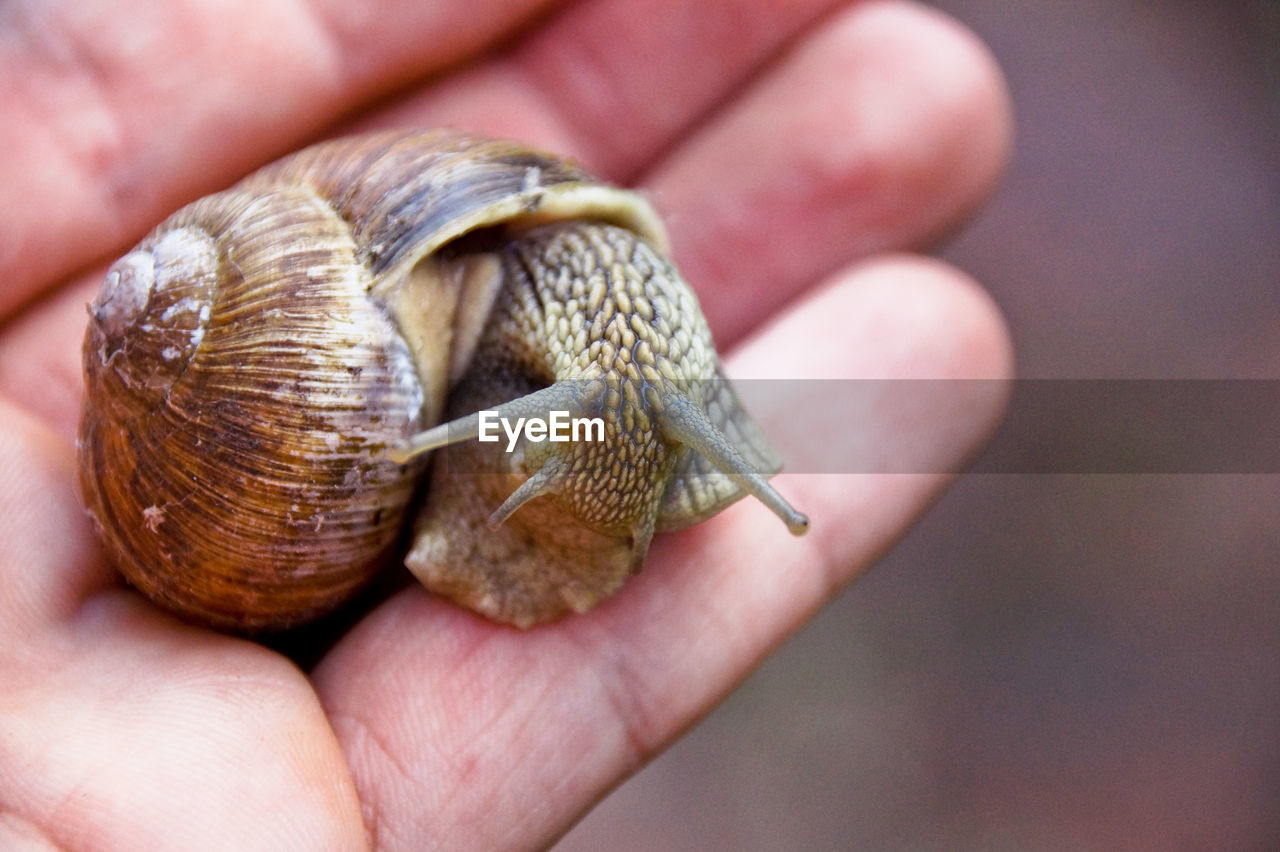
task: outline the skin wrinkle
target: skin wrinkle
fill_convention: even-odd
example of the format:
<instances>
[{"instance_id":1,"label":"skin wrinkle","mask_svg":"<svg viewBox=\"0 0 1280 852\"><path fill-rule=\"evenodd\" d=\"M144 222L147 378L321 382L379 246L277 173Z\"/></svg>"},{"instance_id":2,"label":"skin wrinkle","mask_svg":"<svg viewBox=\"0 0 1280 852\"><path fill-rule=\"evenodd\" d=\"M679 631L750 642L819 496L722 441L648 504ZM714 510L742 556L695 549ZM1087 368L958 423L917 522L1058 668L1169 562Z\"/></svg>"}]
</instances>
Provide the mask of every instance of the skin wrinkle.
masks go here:
<instances>
[{"instance_id":1,"label":"skin wrinkle","mask_svg":"<svg viewBox=\"0 0 1280 852\"><path fill-rule=\"evenodd\" d=\"M8 610L8 617L0 620L0 635L14 636L14 648L26 647L17 637L46 632L43 628L72 619L85 593L120 581L91 542L91 525L73 485L76 468L66 446L37 421L29 420L21 410L12 410L0 399L0 417L11 429L0 435L0 506L8 523L52 535L53 529L45 530L44 518L69 518L60 528L63 535L49 546L43 557L32 553L29 542L22 536L0 537L0 557L28 567L22 576L10 580L0 598ZM82 566L79 572L58 571L64 562Z\"/></svg>"},{"instance_id":2,"label":"skin wrinkle","mask_svg":"<svg viewBox=\"0 0 1280 852\"><path fill-rule=\"evenodd\" d=\"M254 718L269 717L280 708L277 700L268 697L291 691L280 687L301 682L297 667L257 646L222 637L218 640L247 658L244 667L220 668L228 663L228 654L221 655L216 665L210 660L185 666L187 645L203 640L198 631L186 627L187 637L174 645L172 636L147 634L154 631L155 614L145 614L137 595L116 593L116 603L98 618L73 624L73 633L51 635L63 649L60 666L51 666L48 642L43 643L43 659L29 667L40 674L35 689L51 693L45 700L29 693L25 698L14 696L16 707L54 703L58 684L75 683L91 701L61 701L61 714L80 709L75 719L64 719L59 727L77 730L92 730L98 721L133 708L163 707L166 715L181 710L183 726L198 716L185 698L195 697L195 709L202 707L230 711L231 729L252 726ZM60 798L74 814L77 805L88 816L90 826L104 816L95 805L84 811L93 801L92 791L110 789L111 785L94 781L111 766L97 763L82 767L81 779L72 786L86 790L84 797L71 793ZM164 677L150 687L135 680L116 680L102 671L119 671L102 658L104 651L109 656L129 657L131 666L140 672ZM288 748L286 755L289 772L303 780L312 761L306 749ZM75 821L61 816L58 801L41 810L53 824L68 825ZM65 843L67 848L82 848L85 834L96 836L91 827L83 827ZM113 648L92 649L106 635L118 636ZM124 621L140 629L141 633L128 628L122 638L111 624ZM35 768L21 774L37 778L45 776L37 759ZM252 664L254 659L271 661L268 671ZM61 749L60 742L49 741L49 749ZM12 765L7 756L2 765ZM323 782L327 792L332 782ZM293 801L296 791L285 798Z\"/></svg>"},{"instance_id":3,"label":"skin wrinkle","mask_svg":"<svg viewBox=\"0 0 1280 852\"><path fill-rule=\"evenodd\" d=\"M526 824L535 829L557 821L538 819L539 814L556 815L564 808L548 804L581 798L556 796L557 791L585 787L594 789L602 768L614 762L610 759L600 760L602 753L594 745L615 742L610 732L601 731L594 723L587 726L589 743L579 738L562 746L549 742L546 736L547 720L561 718L560 709L564 708L566 717L579 715L582 708L596 706L593 701L582 699L588 686L593 694L597 680L586 681L586 670L579 668L564 678L543 678L537 693L530 694L517 704L504 705L502 713L494 720L516 731L511 738L537 744L531 752L513 757L514 775L527 775L538 790L531 798L543 804L538 808L528 811L512 825ZM535 770L548 748L556 752L556 759L561 751L579 752L593 760L576 764L581 770L548 775ZM569 659L576 656L577 644L567 635L544 634L533 639L539 643L538 656L555 659ZM504 785L497 794L500 799L527 799L530 794ZM476 830L490 830L481 810L476 817L482 821ZM534 766L534 771L529 773L528 766ZM545 641L550 647L541 646Z\"/></svg>"},{"instance_id":4,"label":"skin wrinkle","mask_svg":"<svg viewBox=\"0 0 1280 852\"><path fill-rule=\"evenodd\" d=\"M646 682L643 671L662 671L662 662L636 661L634 649L648 647L647 642L637 640L648 628L636 628L636 621L649 622L644 613L622 620L606 617L589 617L565 626L567 635L572 638L581 650L583 658L594 660L595 679L605 697L612 719L620 729L627 751L615 757L628 772L635 770L666 743L678 737L700 715L696 712L681 715L685 719L673 729L664 730L660 720L664 711L668 713L680 705L681 695L670 696L657 684ZM705 608L699 635L736 636L737 632L732 623L725 619L713 598ZM667 549L669 541L656 542L654 554L657 570L668 573L700 569L690 565L672 567L659 551ZM668 538L689 538L701 534L701 527L673 535ZM610 602L605 602L602 613L610 608ZM719 618L720 627L709 623ZM661 616L653 623L660 628Z\"/></svg>"},{"instance_id":5,"label":"skin wrinkle","mask_svg":"<svg viewBox=\"0 0 1280 852\"><path fill-rule=\"evenodd\" d=\"M577 641L587 659L595 658L596 679L605 695L613 719L620 728L630 752L619 756L625 767L636 769L672 735L664 731L659 721L663 711L672 709L663 690L646 682L643 671L654 668L636 659L636 648L646 646L635 642L635 636L644 630L636 628L635 621L648 622L642 613L629 619L603 618L589 618L570 626L568 633ZM654 555L657 565L668 564L663 552L668 549L666 540L655 543ZM600 649L608 649L608 654L602 654Z\"/></svg>"},{"instance_id":6,"label":"skin wrinkle","mask_svg":"<svg viewBox=\"0 0 1280 852\"><path fill-rule=\"evenodd\" d=\"M645 709L645 703L641 698L644 692L640 677L629 663L626 648L621 637L598 620L588 620L592 623L566 631L566 635L578 649L581 658L593 661L594 681L603 695L613 721L621 734L620 740L627 750L618 756L623 766L631 770L641 765L645 756L652 753L660 740L657 731L661 727L654 722L654 715ZM609 647L610 653L604 656L598 652L601 647Z\"/></svg>"},{"instance_id":7,"label":"skin wrinkle","mask_svg":"<svg viewBox=\"0 0 1280 852\"><path fill-rule=\"evenodd\" d=\"M97 283L86 281L54 292L25 312L14 317L8 325L0 324L0 399L22 409L49 427L65 442L73 444L83 388L79 346L65 346L44 358L32 359L23 354L49 339L76 341L83 335L85 320L84 306L97 290Z\"/></svg>"},{"instance_id":8,"label":"skin wrinkle","mask_svg":"<svg viewBox=\"0 0 1280 852\"><path fill-rule=\"evenodd\" d=\"M480 727L467 729L468 741L456 748L446 757L442 757L443 777L449 779L442 787L448 787L450 782L464 790L473 786L471 779L492 762L485 759L488 755L504 753L501 745L495 750L485 748L485 744L493 739L485 735L492 729L505 729L512 720L516 722L513 741L519 741L521 734L533 724L532 718L526 718L522 724L519 716L511 715L510 708L494 715ZM453 820L444 833L438 839L442 849L462 844L463 839L483 838L494 830L487 816L491 810L504 810L504 791L509 791L509 784L498 784L480 802L474 802L468 812L471 816ZM546 789L542 788L536 792L527 790L523 792L534 797ZM531 703L538 703L531 695L527 700ZM495 844L486 842L486 846L499 847ZM512 820L514 826L522 820ZM539 731L534 730L535 741ZM519 766L513 774L519 774ZM527 811L523 819L528 820Z\"/></svg>"},{"instance_id":9,"label":"skin wrinkle","mask_svg":"<svg viewBox=\"0 0 1280 852\"><path fill-rule=\"evenodd\" d=\"M388 748L376 731L376 727L367 723L360 714L344 711L338 712L330 711L328 715L331 726L340 739L347 747L348 753L355 750L355 743L372 744L375 751L371 752L366 748L360 750L366 763L370 757L377 756L378 762L391 767L402 785L417 786L410 771L397 757L394 749ZM362 817L371 848L381 849L385 837L383 816L379 805L380 797L366 795L360 789L361 774L353 772L359 797Z\"/></svg>"},{"instance_id":10,"label":"skin wrinkle","mask_svg":"<svg viewBox=\"0 0 1280 852\"><path fill-rule=\"evenodd\" d=\"M94 782L93 776L109 774L109 769L105 772L101 768L91 773L86 771L85 776L66 790L65 794L52 803L40 818L48 825L57 826L60 830L59 846L70 849L84 846L92 835L91 821L95 807L91 806L87 808L85 803L94 801L97 797L93 796ZM81 825L88 821L90 825Z\"/></svg>"},{"instance_id":11,"label":"skin wrinkle","mask_svg":"<svg viewBox=\"0 0 1280 852\"><path fill-rule=\"evenodd\" d=\"M0 844L4 844L12 836L3 830L6 826L15 828L22 833L22 842L42 841L49 850L66 850L74 847L65 834L52 828L44 829L35 821L16 812L0 808ZM33 848L23 845L22 849ZM5 848L16 848L6 845Z\"/></svg>"},{"instance_id":12,"label":"skin wrinkle","mask_svg":"<svg viewBox=\"0 0 1280 852\"><path fill-rule=\"evenodd\" d=\"M361 753L360 762L367 766L370 758L377 756L359 750L352 738L368 737L386 761L390 762L401 782L379 782L385 798L387 789L394 790L396 798L408 798L418 803L443 804L435 788L426 785L426 781L437 781L436 776L416 777L384 742L382 736L377 733L383 726L345 707L333 707L325 700L328 715L336 722L333 727L348 754ZM454 641L437 656L450 660L450 669L454 674L465 672L470 666L470 662L492 645L495 637L486 630L463 629L449 632ZM437 746L436 737L430 735L416 740L426 743L431 749L431 755L418 758L420 764L460 768L466 761L462 751L448 752ZM374 816L366 819L367 830L381 842L388 837L387 829L382 823L382 810L378 805L379 797L362 795L362 810L372 810ZM420 590L410 589L400 593L399 598L412 597L416 606L426 604L428 608L440 608L440 602L428 599ZM455 691L451 704L475 706L479 702L470 699L467 693ZM463 613L448 613L451 617L472 620L476 617ZM317 687L321 696L325 696L324 677L322 672ZM358 784L366 775L356 767L354 773ZM410 709L416 719L425 719L430 717L418 715L418 707ZM412 689L407 686L394 686L393 693ZM458 718L474 719L474 715L467 715L464 707ZM344 719L354 726L354 733L340 722ZM453 773L463 780L468 773L462 771ZM442 679L457 680L455 676L449 675ZM485 727L496 723L496 716Z\"/></svg>"},{"instance_id":13,"label":"skin wrinkle","mask_svg":"<svg viewBox=\"0 0 1280 852\"><path fill-rule=\"evenodd\" d=\"M51 850L66 849L65 845L55 841L51 832L46 831L39 825L25 818L17 812L0 805L0 845L10 849L9 841L20 841L24 844L21 849L34 849L35 847L28 844L43 843L42 847Z\"/></svg>"},{"instance_id":14,"label":"skin wrinkle","mask_svg":"<svg viewBox=\"0 0 1280 852\"><path fill-rule=\"evenodd\" d=\"M470 717L463 711L461 718L468 720L462 733L465 743L480 745L482 754L502 754L485 748L483 744L513 725L530 732L534 740L542 739L542 747L546 746L544 734L546 718L540 714L525 714L524 709L530 707L551 707L566 698L565 687L584 699L574 701L572 706L590 708L601 706L597 701L587 699L581 687L593 684L593 689L602 689L606 679L599 677L586 678L585 670L573 678L578 688L559 680L550 680L540 685L545 697L526 696L514 705L498 696L499 704L483 699L472 700ZM495 629L485 624L473 624L486 639L480 645L508 646L512 643L536 642L537 646L528 650L529 654L539 659L578 659L579 648L591 652L590 637L560 636L548 631L538 631L528 634L515 634L505 629ZM444 776L436 779L452 778L451 782L466 785L469 775L467 755L469 747L451 754L434 750L435 758L426 758L423 765L436 764L446 769ZM475 832L492 831L484 815L488 810L481 801L471 817L448 827L452 838L475 837ZM437 639L429 639L422 651L446 660L450 671L468 679L470 653L464 647L459 658L447 649L436 648ZM625 756L625 767L632 769L639 765L642 754L653 747L651 740ZM418 802L430 801L435 798L430 789L420 795L398 788L393 794L395 799L415 798ZM498 712L477 725L474 712L490 705ZM481 675L486 693L502 687L491 678L502 675L499 671L493 675ZM635 715L620 709L617 715L618 723L625 729ZM355 746L352 731L339 724L342 738L350 748ZM627 742L627 737L604 735L602 739L609 742ZM518 660L502 669L521 670L524 666ZM377 722L359 719L357 724L373 729ZM438 711L444 719L454 715L447 706ZM514 775L527 775L529 767L516 767ZM419 741L433 749L433 738L428 737ZM405 617L413 618L417 607L412 607L398 622ZM474 616L455 614L457 618L475 622ZM455 690L451 690L452 698L450 705L460 702ZM607 764L616 765L619 758L609 755ZM420 597L422 593L410 591L401 595ZM333 715L340 717L351 715L337 709ZM598 720L593 716L591 728L595 728ZM656 733L658 726L655 722L649 725ZM444 681L457 680L442 675ZM527 814L523 822L533 818ZM391 789L400 786L392 782ZM388 788L382 787L385 796Z\"/></svg>"},{"instance_id":15,"label":"skin wrinkle","mask_svg":"<svg viewBox=\"0 0 1280 852\"><path fill-rule=\"evenodd\" d=\"M603 693L603 702L593 698L591 706L608 711L603 719L597 712L592 720L592 726L601 731L598 740L608 745L608 753L593 752L601 758L591 767L593 772L585 777L575 772L566 772L558 776L551 790L570 790L569 794L556 798L549 796L542 811L550 817L541 823L541 831L548 834L542 839L548 843L570 828L593 804L601 799L616 785L642 767L654 753L656 732L659 727L651 718L629 714L625 688L615 691L614 682L597 662L593 694ZM655 733L643 734L645 727L652 728ZM550 802L560 802L560 807L553 807Z\"/></svg>"},{"instance_id":16,"label":"skin wrinkle","mask_svg":"<svg viewBox=\"0 0 1280 852\"><path fill-rule=\"evenodd\" d=\"M528 846L530 838L538 838L542 846L549 847L562 832L557 832L547 837L545 827L558 825L562 822L551 818L558 812L551 803L557 801L567 801L578 797L573 797L575 777L570 772L557 777L552 783L543 786L541 791L544 795L534 797L534 802L521 820L513 821L506 831L492 848L510 849ZM570 796L556 795L566 790L570 791ZM569 824L577 820L574 815Z\"/></svg>"},{"instance_id":17,"label":"skin wrinkle","mask_svg":"<svg viewBox=\"0 0 1280 852\"><path fill-rule=\"evenodd\" d=\"M79 779L49 801L45 801L43 794L32 795L32 784L5 785L10 788L26 789L25 815L23 819L50 827L49 834L58 848L77 848L76 838L82 833L77 824L84 815L85 804L95 799L84 775L92 770L86 768ZM42 768L56 760L52 760L45 753L57 751L57 742L42 743L39 755L30 755L16 775L26 778L39 778L43 776ZM6 764L13 759L11 755L5 755ZM82 790L87 791L83 796L78 793Z\"/></svg>"},{"instance_id":18,"label":"skin wrinkle","mask_svg":"<svg viewBox=\"0 0 1280 852\"><path fill-rule=\"evenodd\" d=\"M534 779L535 790L521 791L519 795L534 802L518 819L512 820L506 831L492 839L491 848L513 848L519 844L512 839L521 837L530 838L539 836L547 825L554 824L556 820L547 818L558 813L560 809L550 803L570 800L576 796L556 795L563 790L574 790L581 782L580 776L574 771L548 777L544 775ZM531 697L530 704L536 706L550 707L555 705L555 699L559 697L556 684L549 683L544 686L544 693L552 693L548 699L542 695ZM530 740L536 741L545 728L534 714L529 714L516 727L531 731ZM493 830L481 816L480 824L471 829L466 828L458 833L462 838ZM510 790L508 786L504 788L509 794ZM596 767L589 767L588 772Z\"/></svg>"}]
</instances>

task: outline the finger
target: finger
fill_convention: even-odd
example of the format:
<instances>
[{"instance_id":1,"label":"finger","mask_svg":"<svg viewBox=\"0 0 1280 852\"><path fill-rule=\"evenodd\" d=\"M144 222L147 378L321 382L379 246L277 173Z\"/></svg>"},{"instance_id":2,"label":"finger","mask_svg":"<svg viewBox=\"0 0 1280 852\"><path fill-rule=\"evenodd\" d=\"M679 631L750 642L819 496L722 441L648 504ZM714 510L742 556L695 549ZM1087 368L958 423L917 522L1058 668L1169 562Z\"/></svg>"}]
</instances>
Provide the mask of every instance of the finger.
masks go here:
<instances>
[{"instance_id":1,"label":"finger","mask_svg":"<svg viewBox=\"0 0 1280 852\"><path fill-rule=\"evenodd\" d=\"M808 284L853 259L885 251L919 246L957 224L989 193L1007 160L1010 138L1008 101L1002 78L990 55L970 34L939 14L914 4L875 1L850 8L784 58L770 75L745 92L642 180L668 216L675 254L686 277L697 287L719 341L731 342Z\"/></svg>"},{"instance_id":2,"label":"finger","mask_svg":"<svg viewBox=\"0 0 1280 852\"><path fill-rule=\"evenodd\" d=\"M184 200L222 186L272 153L281 153L362 101L457 61L526 19L546 0L475 0L435 3L395 0L373 6L319 0L309 3L238 0L228 3L85 3L57 0L49 3L5 4L0 11L0 76L9 83L0 93L0 210L15 211L0 240L0 317L47 284L132 239Z\"/></svg>"},{"instance_id":3,"label":"finger","mask_svg":"<svg viewBox=\"0 0 1280 852\"><path fill-rule=\"evenodd\" d=\"M839 4L838 0L806 0L781 4L768 0L739 0L733 3L701 4L670 0L597 0L568 7L503 55L409 98L370 120L375 124L453 125L535 141L556 150L571 152L612 180L624 183L750 79L770 57Z\"/></svg>"},{"instance_id":4,"label":"finger","mask_svg":"<svg viewBox=\"0 0 1280 852\"><path fill-rule=\"evenodd\" d=\"M645 571L597 611L526 632L494 626L411 588L373 613L319 668L314 676L374 823L370 829L400 845L536 845L554 837L599 796L709 709L775 645L888 545L940 487L943 475L779 476L775 483L813 516L813 531L805 539L790 538L780 524L763 521L761 508L744 501L697 528L656 540ZM1002 378L1008 371L1008 341L993 306L969 281L937 264L902 259L848 272L748 343L743 358L783 359L786 374L817 372L830 362L848 364L851 376L959 375ZM992 396L986 406L941 404L915 427L941 458L960 459L992 428L1000 401ZM892 444L901 439L901 413L883 405L857 424L869 445ZM832 316L847 317L843 334L826 337L816 349L802 344L828 329Z\"/></svg>"},{"instance_id":5,"label":"finger","mask_svg":"<svg viewBox=\"0 0 1280 852\"><path fill-rule=\"evenodd\" d=\"M406 123L452 124L526 138L580 157L610 179L624 180L649 163L638 179L667 219L678 265L698 290L718 339L730 343L805 286L851 259L888 249L918 246L955 226L990 192L1009 155L1011 124L1007 90L991 55L974 37L944 15L914 3L881 0L851 5L796 42L753 80L768 51L785 45L786 24L775 41L751 40L777 4L733 9L744 17L742 53L730 49L739 31L705 11L689 39L663 39L659 61L641 61L617 33L646 29L628 22L622 3L604 3L572 8L558 22L507 57L465 73L369 119L360 128ZM570 57L598 57L603 79L569 80ZM639 4L636 15L647 21L664 17L648 4ZM533 110L511 110L512 103L532 103ZM555 41L561 28L578 36ZM679 130L692 126L697 130L683 139Z\"/></svg>"}]
</instances>

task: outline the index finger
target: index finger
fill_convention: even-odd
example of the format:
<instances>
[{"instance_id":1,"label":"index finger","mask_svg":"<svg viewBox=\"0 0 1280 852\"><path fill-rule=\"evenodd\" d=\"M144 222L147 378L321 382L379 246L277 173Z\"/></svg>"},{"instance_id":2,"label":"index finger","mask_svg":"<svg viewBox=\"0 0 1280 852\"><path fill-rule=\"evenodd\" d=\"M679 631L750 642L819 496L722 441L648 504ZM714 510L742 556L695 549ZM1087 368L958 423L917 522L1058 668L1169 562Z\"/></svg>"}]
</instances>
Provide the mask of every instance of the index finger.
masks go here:
<instances>
[{"instance_id":1,"label":"index finger","mask_svg":"<svg viewBox=\"0 0 1280 852\"><path fill-rule=\"evenodd\" d=\"M340 117L415 80L426 80L524 25L551 4L546 0L452 0L427 4L404 0L368 5L311 0L307 3L278 2L85 4L56 0L41 4L7 4L0 11L0 119L0 210L13 214L0 231L0 318L56 280L131 242L162 216L196 195L223 187L248 169L301 144ZM774 5L752 0L734 10L756 24L753 37L726 46L711 58L696 47L709 19L725 14L721 6L658 3L660 10L621 3L626 16L646 15L646 28L621 26L619 3L579 4L553 23L552 50L528 49L518 97L502 104L506 115L584 117L576 148L617 174L635 169L653 150L833 0ZM653 69L666 69L666 88L638 91ZM644 61L619 49L646 34ZM479 118L484 105L472 105L469 118ZM662 109L638 110L647 101Z\"/></svg>"}]
</instances>

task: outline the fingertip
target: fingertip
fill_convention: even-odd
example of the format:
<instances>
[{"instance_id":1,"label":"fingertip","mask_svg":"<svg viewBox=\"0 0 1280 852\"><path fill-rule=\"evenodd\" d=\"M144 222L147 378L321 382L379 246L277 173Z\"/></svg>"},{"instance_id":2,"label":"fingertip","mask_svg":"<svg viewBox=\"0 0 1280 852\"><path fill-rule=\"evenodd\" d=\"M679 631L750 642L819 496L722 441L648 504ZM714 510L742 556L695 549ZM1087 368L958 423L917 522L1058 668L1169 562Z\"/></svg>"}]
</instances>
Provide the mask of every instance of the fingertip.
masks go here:
<instances>
[{"instance_id":1,"label":"fingertip","mask_svg":"<svg viewBox=\"0 0 1280 852\"><path fill-rule=\"evenodd\" d=\"M872 16L884 19L882 26L904 33L910 32L913 43L910 53L928 59L930 83L921 87L917 108L929 111L930 128L936 132L935 144L945 153L939 157L935 151L929 177L949 187L955 213L940 223L940 230L954 225L994 191L1009 162L1014 142L1014 111L1008 83L993 51L970 28L941 10L915 2L888 2L873 4Z\"/></svg>"},{"instance_id":2,"label":"fingertip","mask_svg":"<svg viewBox=\"0 0 1280 852\"><path fill-rule=\"evenodd\" d=\"M727 365L745 403L784 459L784 473L774 483L820 525L817 538L836 551L878 550L886 545L993 433L1007 404L1014 356L1007 327L996 304L973 278L938 260L910 255L891 255L845 267L761 329L734 352ZM840 518L857 518L857 524L841 523Z\"/></svg>"},{"instance_id":3,"label":"fingertip","mask_svg":"<svg viewBox=\"0 0 1280 852\"><path fill-rule=\"evenodd\" d=\"M859 222L863 230L852 237L866 251L920 246L955 227L995 190L1012 151L1013 123L1011 102L1004 75L991 51L972 30L937 9L909 0L877 0L848 7L805 44L794 61L798 75L810 80L811 97L797 164L807 169L813 186L826 188L828 197L842 195L853 198L870 214Z\"/></svg>"},{"instance_id":4,"label":"fingertip","mask_svg":"<svg viewBox=\"0 0 1280 852\"><path fill-rule=\"evenodd\" d=\"M962 379L1008 379L1013 373L1013 348L1009 329L999 306L980 282L955 266L934 257L912 254L894 254L881 256L846 268L828 279L827 288L836 291L847 288L855 302L853 308L870 314L862 323L893 323L899 329L890 352L897 360L882 361L884 371L894 378Z\"/></svg>"},{"instance_id":5,"label":"fingertip","mask_svg":"<svg viewBox=\"0 0 1280 852\"><path fill-rule=\"evenodd\" d=\"M1005 379L1013 372L1013 350L1010 333L999 307L980 283L964 272L940 260L921 255L892 254L854 263L832 274L741 343L729 360L734 375L758 378L855 379L960 378Z\"/></svg>"},{"instance_id":6,"label":"fingertip","mask_svg":"<svg viewBox=\"0 0 1280 852\"><path fill-rule=\"evenodd\" d=\"M649 174L645 184L668 217L677 260L707 306L708 317L722 340L733 340L797 292L854 259L919 246L953 229L991 193L1009 157L1011 124L1008 95L996 61L978 39L951 19L910 1L880 0L852 5L825 20Z\"/></svg>"}]
</instances>

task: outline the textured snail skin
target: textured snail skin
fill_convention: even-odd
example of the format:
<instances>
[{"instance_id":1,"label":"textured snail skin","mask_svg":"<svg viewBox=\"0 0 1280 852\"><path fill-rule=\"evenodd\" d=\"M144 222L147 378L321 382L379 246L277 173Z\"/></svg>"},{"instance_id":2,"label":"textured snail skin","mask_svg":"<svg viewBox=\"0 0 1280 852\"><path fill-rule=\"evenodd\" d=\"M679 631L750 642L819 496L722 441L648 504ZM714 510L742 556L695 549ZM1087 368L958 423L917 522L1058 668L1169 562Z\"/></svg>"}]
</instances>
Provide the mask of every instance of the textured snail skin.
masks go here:
<instances>
[{"instance_id":1,"label":"textured snail skin","mask_svg":"<svg viewBox=\"0 0 1280 852\"><path fill-rule=\"evenodd\" d=\"M80 434L82 487L109 554L130 582L160 604L192 621L242 631L282 628L314 618L345 601L394 551L426 462L405 452L410 437L421 449L455 443L435 467L405 563L427 587L498 621L525 626L591 607L639 569L653 531L697 523L750 491L800 533L807 522L764 482L779 465L725 381L695 297L666 257L662 225L641 197L603 184L567 160L508 142L441 131L354 137L313 146L177 212L112 267L92 304L84 348L86 399ZM480 407L527 415L560 410L605 421L604 441L568 443L478 443L472 413Z\"/></svg>"}]
</instances>

